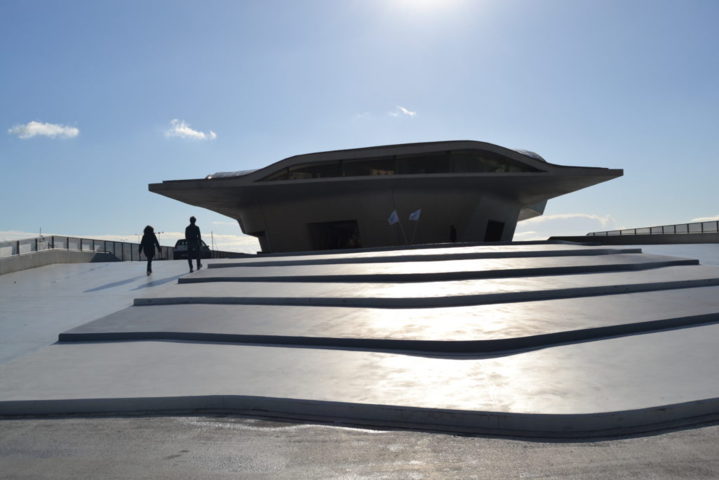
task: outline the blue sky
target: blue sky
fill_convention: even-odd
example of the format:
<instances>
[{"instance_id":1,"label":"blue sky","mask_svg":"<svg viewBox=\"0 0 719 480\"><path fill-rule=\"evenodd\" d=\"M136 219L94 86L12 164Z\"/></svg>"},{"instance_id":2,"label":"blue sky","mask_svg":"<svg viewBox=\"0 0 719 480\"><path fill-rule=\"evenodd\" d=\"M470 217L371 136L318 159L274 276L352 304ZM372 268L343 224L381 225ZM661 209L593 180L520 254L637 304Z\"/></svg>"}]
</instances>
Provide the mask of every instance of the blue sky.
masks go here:
<instances>
[{"instance_id":1,"label":"blue sky","mask_svg":"<svg viewBox=\"0 0 719 480\"><path fill-rule=\"evenodd\" d=\"M0 1L0 166L4 182L0 195L0 238L37 232L132 239L147 223L166 233L162 243L172 243L191 215L226 248L251 250L234 220L147 192L147 184L168 179L199 178L214 172L257 168L294 154L385 144L456 139L472 139L536 151L552 163L625 168L625 177L550 201L543 218L519 224L517 238L557 234L582 234L592 230L676 223L719 216L716 189L719 167L714 143L719 123L719 1L452 0L74 1Z\"/></svg>"}]
</instances>

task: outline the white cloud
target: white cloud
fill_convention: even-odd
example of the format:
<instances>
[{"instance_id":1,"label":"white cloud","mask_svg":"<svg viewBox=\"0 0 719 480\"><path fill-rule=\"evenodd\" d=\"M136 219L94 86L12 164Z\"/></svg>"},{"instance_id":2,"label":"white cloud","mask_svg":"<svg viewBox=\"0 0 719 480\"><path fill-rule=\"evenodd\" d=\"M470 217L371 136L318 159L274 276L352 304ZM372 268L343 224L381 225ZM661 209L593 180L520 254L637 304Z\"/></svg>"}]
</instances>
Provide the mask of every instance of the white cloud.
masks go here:
<instances>
[{"instance_id":1,"label":"white cloud","mask_svg":"<svg viewBox=\"0 0 719 480\"><path fill-rule=\"evenodd\" d=\"M515 241L533 240L542 239L546 239L547 237L542 235L535 231L532 230L530 231L515 232L513 239Z\"/></svg>"},{"instance_id":2,"label":"white cloud","mask_svg":"<svg viewBox=\"0 0 719 480\"><path fill-rule=\"evenodd\" d=\"M689 223L699 222L718 221L719 219L719 215L714 215L716 216L705 217L701 217L692 219Z\"/></svg>"},{"instance_id":3,"label":"white cloud","mask_svg":"<svg viewBox=\"0 0 719 480\"><path fill-rule=\"evenodd\" d=\"M577 213L544 215L519 222L514 236L514 240L544 240L551 236L582 236L590 232L616 229L616 221L609 215L604 216L591 214Z\"/></svg>"},{"instance_id":4,"label":"white cloud","mask_svg":"<svg viewBox=\"0 0 719 480\"><path fill-rule=\"evenodd\" d=\"M396 117L403 116L414 117L417 113L406 108L398 105L396 108L388 113L391 116Z\"/></svg>"},{"instance_id":5,"label":"white cloud","mask_svg":"<svg viewBox=\"0 0 719 480\"><path fill-rule=\"evenodd\" d=\"M26 124L22 124L16 125L9 129L8 134L15 135L21 139L28 139L37 136L43 136L53 138L73 138L78 136L80 132L78 128L63 125L33 121L31 121Z\"/></svg>"},{"instance_id":6,"label":"white cloud","mask_svg":"<svg viewBox=\"0 0 719 480\"><path fill-rule=\"evenodd\" d=\"M197 140L213 140L217 138L217 134L211 130L207 133L192 129L185 121L177 119L172 119L170 122L170 128L164 133L168 137L176 137Z\"/></svg>"},{"instance_id":7,"label":"white cloud","mask_svg":"<svg viewBox=\"0 0 719 480\"><path fill-rule=\"evenodd\" d=\"M13 241L31 238L38 237L38 232L33 233L20 231L0 231L0 242Z\"/></svg>"},{"instance_id":8,"label":"white cloud","mask_svg":"<svg viewBox=\"0 0 719 480\"><path fill-rule=\"evenodd\" d=\"M582 219L597 222L603 226L612 225L616 222L610 215L604 216L590 214L576 213L572 213L568 214L541 215L524 221L521 223L525 225L550 222L555 222L559 220L575 220Z\"/></svg>"}]
</instances>

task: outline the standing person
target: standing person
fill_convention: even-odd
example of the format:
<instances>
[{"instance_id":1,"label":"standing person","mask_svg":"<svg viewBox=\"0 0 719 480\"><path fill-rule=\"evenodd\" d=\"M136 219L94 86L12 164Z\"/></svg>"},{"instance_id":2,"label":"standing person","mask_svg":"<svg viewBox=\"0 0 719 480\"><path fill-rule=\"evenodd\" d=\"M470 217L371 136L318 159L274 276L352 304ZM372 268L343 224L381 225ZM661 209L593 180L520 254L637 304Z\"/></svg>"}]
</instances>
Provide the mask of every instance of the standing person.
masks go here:
<instances>
[{"instance_id":1,"label":"standing person","mask_svg":"<svg viewBox=\"0 0 719 480\"><path fill-rule=\"evenodd\" d=\"M157 248L158 253L161 253L161 248L152 226L147 225L144 230L142 239L139 248L140 254L144 253L147 259L147 275L149 276L152 272L151 264L155 253L155 248Z\"/></svg>"},{"instance_id":2,"label":"standing person","mask_svg":"<svg viewBox=\"0 0 719 480\"><path fill-rule=\"evenodd\" d=\"M196 220L195 216L190 216L190 225L187 226L185 232L185 237L187 242L188 254L188 261L190 272L193 272L192 258L196 259L197 270L201 269L201 235L199 227L195 224Z\"/></svg>"}]
</instances>

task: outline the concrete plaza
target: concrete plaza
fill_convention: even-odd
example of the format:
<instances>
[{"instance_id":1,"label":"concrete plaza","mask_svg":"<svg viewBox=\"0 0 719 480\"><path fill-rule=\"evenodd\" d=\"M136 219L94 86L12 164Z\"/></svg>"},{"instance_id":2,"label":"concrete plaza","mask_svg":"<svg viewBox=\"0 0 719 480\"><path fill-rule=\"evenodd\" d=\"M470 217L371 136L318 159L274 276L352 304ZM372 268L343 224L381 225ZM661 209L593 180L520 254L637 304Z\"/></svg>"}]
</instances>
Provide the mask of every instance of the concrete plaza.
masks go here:
<instances>
[{"instance_id":1,"label":"concrete plaza","mask_svg":"<svg viewBox=\"0 0 719 480\"><path fill-rule=\"evenodd\" d=\"M640 253L638 249L610 249L578 245L537 243L494 246L483 245L357 253L272 256L212 262L208 269L180 276L187 263L166 261L157 265L157 279L144 279L125 270L140 264L117 265L118 277L104 276L113 266L65 281L80 282L75 307L53 308L49 297L43 332L58 336L61 342L18 355L0 366L0 415L24 415L110 413L226 412L288 419L442 431L536 437L581 438L638 433L713 421L719 411L719 384L711 381L717 363L719 267L701 265L696 260ZM19 318L34 294L30 283L49 286L62 282L62 265L0 277L5 297L9 321Z\"/></svg>"}]
</instances>

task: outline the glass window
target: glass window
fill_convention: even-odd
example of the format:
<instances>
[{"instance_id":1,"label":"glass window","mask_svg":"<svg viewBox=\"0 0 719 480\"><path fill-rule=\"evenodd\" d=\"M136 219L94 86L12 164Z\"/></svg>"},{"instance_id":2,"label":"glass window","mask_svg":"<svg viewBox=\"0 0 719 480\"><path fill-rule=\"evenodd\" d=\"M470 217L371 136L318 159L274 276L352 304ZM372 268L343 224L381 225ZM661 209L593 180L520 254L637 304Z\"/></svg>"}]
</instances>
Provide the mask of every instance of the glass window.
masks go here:
<instances>
[{"instance_id":1,"label":"glass window","mask_svg":"<svg viewBox=\"0 0 719 480\"><path fill-rule=\"evenodd\" d=\"M434 153L418 155L398 156L398 169L400 174L425 174L450 173L450 159L449 152Z\"/></svg>"},{"instance_id":2,"label":"glass window","mask_svg":"<svg viewBox=\"0 0 719 480\"><path fill-rule=\"evenodd\" d=\"M300 165L295 167L290 167L289 172L289 180L298 179L323 178L328 177L336 177L340 176L340 163L336 161L334 162L321 163Z\"/></svg>"},{"instance_id":3,"label":"glass window","mask_svg":"<svg viewBox=\"0 0 719 480\"><path fill-rule=\"evenodd\" d=\"M370 159L350 160L304 164L280 170L265 177L262 181L290 180L319 178L372 176L401 174L405 175L422 174L463 173L500 173L537 172L541 170L493 152L472 150L463 150L421 154L383 157Z\"/></svg>"},{"instance_id":4,"label":"glass window","mask_svg":"<svg viewBox=\"0 0 719 480\"><path fill-rule=\"evenodd\" d=\"M342 165L343 176L366 176L389 175L394 175L396 172L396 163L394 157L382 157L382 158L363 160L351 161L344 161Z\"/></svg>"},{"instance_id":5,"label":"glass window","mask_svg":"<svg viewBox=\"0 0 719 480\"><path fill-rule=\"evenodd\" d=\"M286 168L278 171L269 175L262 179L262 181L266 181L287 180L288 176L289 170Z\"/></svg>"},{"instance_id":6,"label":"glass window","mask_svg":"<svg viewBox=\"0 0 719 480\"><path fill-rule=\"evenodd\" d=\"M458 173L504 173L527 172L536 172L540 170L509 158L500 155L496 153L487 151L466 150L464 151L455 151L451 152L452 164L452 171Z\"/></svg>"}]
</instances>

